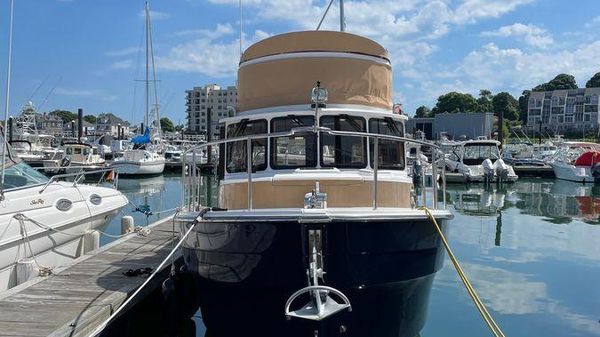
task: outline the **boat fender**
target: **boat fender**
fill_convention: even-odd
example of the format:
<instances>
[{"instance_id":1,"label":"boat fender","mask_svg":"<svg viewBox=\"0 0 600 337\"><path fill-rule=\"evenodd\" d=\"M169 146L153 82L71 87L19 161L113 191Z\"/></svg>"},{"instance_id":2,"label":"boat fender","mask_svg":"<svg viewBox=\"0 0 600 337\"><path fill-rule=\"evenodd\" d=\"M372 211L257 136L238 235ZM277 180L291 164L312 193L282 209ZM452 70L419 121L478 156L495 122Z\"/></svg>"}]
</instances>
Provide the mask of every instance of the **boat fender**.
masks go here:
<instances>
[{"instance_id":1,"label":"boat fender","mask_svg":"<svg viewBox=\"0 0 600 337\"><path fill-rule=\"evenodd\" d=\"M198 310L200 306L199 300L200 296L196 285L199 280L196 280L194 274L190 272L183 265L179 270L173 269L168 278L162 284L162 294L165 311L165 325L169 335L179 335L180 331L185 321L190 319Z\"/></svg>"},{"instance_id":2,"label":"boat fender","mask_svg":"<svg viewBox=\"0 0 600 337\"><path fill-rule=\"evenodd\" d=\"M594 163L591 169L592 177L593 175L594 180L600 180L600 162L596 162L598 163Z\"/></svg>"}]
</instances>

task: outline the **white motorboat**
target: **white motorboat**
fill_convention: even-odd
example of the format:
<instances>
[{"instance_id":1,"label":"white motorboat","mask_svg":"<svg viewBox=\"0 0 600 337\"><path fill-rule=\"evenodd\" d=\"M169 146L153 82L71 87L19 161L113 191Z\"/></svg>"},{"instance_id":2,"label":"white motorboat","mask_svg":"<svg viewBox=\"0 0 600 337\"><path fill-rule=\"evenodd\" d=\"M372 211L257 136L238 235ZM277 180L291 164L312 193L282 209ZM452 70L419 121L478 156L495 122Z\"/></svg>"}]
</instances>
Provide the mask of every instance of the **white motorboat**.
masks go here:
<instances>
[{"instance_id":1,"label":"white motorboat","mask_svg":"<svg viewBox=\"0 0 600 337\"><path fill-rule=\"evenodd\" d=\"M444 254L438 234L426 214L415 207L406 160L405 144L420 141L404 138L406 116L393 112L391 82L391 63L387 51L374 41L345 32L307 31L273 36L252 46L243 53L238 72L238 116L222 119L226 131L222 140L195 146L199 149L220 145L220 161L218 171L221 176L218 207L200 209L198 205L202 179L193 168L183 182L186 208L176 218L182 233L190 233L182 245L184 261L200 288L198 297L205 324L214 335L321 336L348 327L349 336L378 336L391 331L400 336L417 336L425 321L427 300L435 274L441 268ZM453 214L441 207L431 211L444 230ZM370 303L383 307L391 304L399 314L382 315ZM435 183L428 206L436 208L438 195ZM244 314L231 315L231 307Z\"/></svg>"},{"instance_id":2,"label":"white motorboat","mask_svg":"<svg viewBox=\"0 0 600 337\"><path fill-rule=\"evenodd\" d=\"M462 183L469 182L515 182L518 178L511 166L506 164L500 157L499 142L492 140L471 140L467 141L454 143L446 147L445 162L448 173L446 178L448 182L458 182Z\"/></svg>"},{"instance_id":3,"label":"white motorboat","mask_svg":"<svg viewBox=\"0 0 600 337\"><path fill-rule=\"evenodd\" d=\"M105 168L106 164L105 160L97 152L97 150L90 145L85 143L66 143L61 146L61 151L52 159L43 160L44 170L47 173L53 174L66 173L73 173L81 171L96 171Z\"/></svg>"},{"instance_id":4,"label":"white motorboat","mask_svg":"<svg viewBox=\"0 0 600 337\"><path fill-rule=\"evenodd\" d=\"M0 156L1 160L0 187L0 291L5 290L39 275L48 275L54 268L70 262L87 251L99 246L99 234L96 230L106 224L129 201L122 193L112 188L79 184L80 177L76 176L74 182L60 182L56 180L58 176L49 179L12 154L4 130L0 134ZM4 125L7 125L8 117L11 60L9 56L5 107ZM13 37L9 36L9 55Z\"/></svg>"},{"instance_id":5,"label":"white motorboat","mask_svg":"<svg viewBox=\"0 0 600 337\"><path fill-rule=\"evenodd\" d=\"M589 150L589 148L564 147L548 162L552 166L556 178L558 179L583 183L592 183L600 181L600 152L596 150Z\"/></svg>"},{"instance_id":6,"label":"white motorboat","mask_svg":"<svg viewBox=\"0 0 600 337\"><path fill-rule=\"evenodd\" d=\"M128 202L127 198L116 189L68 182L61 182L47 178L18 159L7 158L0 207L0 291L7 289L38 274L38 268L53 268L68 262L86 252L84 247L90 247L84 234L102 227Z\"/></svg>"}]
</instances>

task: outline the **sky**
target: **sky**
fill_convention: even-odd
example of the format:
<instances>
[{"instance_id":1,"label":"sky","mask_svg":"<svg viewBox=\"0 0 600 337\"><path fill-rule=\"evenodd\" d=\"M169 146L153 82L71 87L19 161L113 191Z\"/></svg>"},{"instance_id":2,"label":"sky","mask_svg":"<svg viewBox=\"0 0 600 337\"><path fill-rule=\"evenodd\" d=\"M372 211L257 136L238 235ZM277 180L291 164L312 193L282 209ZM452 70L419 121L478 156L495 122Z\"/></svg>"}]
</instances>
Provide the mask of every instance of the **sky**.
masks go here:
<instances>
[{"instance_id":1,"label":"sky","mask_svg":"<svg viewBox=\"0 0 600 337\"><path fill-rule=\"evenodd\" d=\"M571 3L555 0L345 0L347 31L374 39L390 51L393 65L393 93L395 102L402 103L410 116L419 105L434 106L438 96L450 91L460 91L478 95L480 89L488 89L495 93L506 91L518 97L521 91L550 80L559 73L573 74L581 88L594 73L600 71L600 0L581 0ZM84 109L85 115L109 112L136 123L144 119L144 88L143 15L144 1L137 0L15 0L13 60L10 102L10 115L18 115L21 107L30 99L42 111ZM185 90L206 84L235 85L239 51L239 15L238 0L151 0L150 7L152 12L154 52L162 113L178 124L185 123ZM329 0L243 0L243 48L266 37L291 31L315 29ZM4 107L9 21L9 0L0 0L0 101ZM338 30L340 24L337 0L326 19L322 29Z\"/></svg>"}]
</instances>

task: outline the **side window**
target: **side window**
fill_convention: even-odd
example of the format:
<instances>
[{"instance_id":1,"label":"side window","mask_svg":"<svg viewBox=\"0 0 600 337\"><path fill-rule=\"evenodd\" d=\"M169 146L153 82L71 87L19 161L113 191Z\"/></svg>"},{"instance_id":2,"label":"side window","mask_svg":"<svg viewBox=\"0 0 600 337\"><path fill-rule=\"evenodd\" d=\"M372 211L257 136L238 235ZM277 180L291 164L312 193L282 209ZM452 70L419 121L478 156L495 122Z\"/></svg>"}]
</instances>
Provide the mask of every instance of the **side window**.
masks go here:
<instances>
[{"instance_id":1,"label":"side window","mask_svg":"<svg viewBox=\"0 0 600 337\"><path fill-rule=\"evenodd\" d=\"M275 137L271 139L271 167L275 169L280 169L306 167L316 167L316 138L315 134L307 134L309 135L285 137ZM296 127L311 126L314 124L314 116L287 116L285 117L273 118L271 121L271 132L286 132Z\"/></svg>"},{"instance_id":2,"label":"side window","mask_svg":"<svg viewBox=\"0 0 600 337\"><path fill-rule=\"evenodd\" d=\"M331 135L322 133L320 137L321 155L321 166L326 167L351 168L363 168L367 166L367 162L366 139L360 137ZM337 116L323 116L320 120L320 125L334 130L360 132L366 132L366 121L360 117L345 115Z\"/></svg>"},{"instance_id":3,"label":"side window","mask_svg":"<svg viewBox=\"0 0 600 337\"><path fill-rule=\"evenodd\" d=\"M228 173L243 172L247 172L247 157L246 140L228 143L226 146L227 160L226 168ZM227 125L227 138L232 138L258 134L267 134L267 121L263 119L253 121L243 120L238 123ZM267 165L266 162L266 138L256 139L252 141L252 161L253 171L265 170Z\"/></svg>"},{"instance_id":4,"label":"side window","mask_svg":"<svg viewBox=\"0 0 600 337\"><path fill-rule=\"evenodd\" d=\"M379 139L378 156L378 168L396 170L402 170L405 166L405 160L404 143L398 141L382 139ZM369 120L369 129L370 133L402 137L404 136L404 128L402 123L391 118L377 119L373 118ZM370 162L372 168L374 164L374 139L369 139L369 146L371 155Z\"/></svg>"}]
</instances>

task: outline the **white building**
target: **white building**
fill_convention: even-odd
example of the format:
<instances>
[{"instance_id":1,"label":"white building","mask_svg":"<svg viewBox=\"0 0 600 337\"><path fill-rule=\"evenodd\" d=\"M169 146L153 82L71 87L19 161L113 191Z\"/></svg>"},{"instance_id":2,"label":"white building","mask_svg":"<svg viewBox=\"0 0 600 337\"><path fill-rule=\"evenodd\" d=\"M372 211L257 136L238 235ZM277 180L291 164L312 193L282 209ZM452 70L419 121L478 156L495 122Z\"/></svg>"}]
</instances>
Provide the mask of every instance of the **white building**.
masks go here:
<instances>
[{"instance_id":1,"label":"white building","mask_svg":"<svg viewBox=\"0 0 600 337\"><path fill-rule=\"evenodd\" d=\"M527 127L533 130L561 132L568 131L575 131L598 130L600 123L599 104L600 88L580 88L582 89L562 90L558 90L542 92L532 92L529 99L528 106L528 112Z\"/></svg>"},{"instance_id":2,"label":"white building","mask_svg":"<svg viewBox=\"0 0 600 337\"><path fill-rule=\"evenodd\" d=\"M208 121L207 116L209 109L213 112L211 114L212 122L212 129L213 139L219 138L219 128L218 124L220 119L233 115L237 104L237 90L235 86L230 86L223 88L215 84L211 84L204 87L195 87L191 90L186 90L186 106L187 132L199 134L206 133Z\"/></svg>"}]
</instances>

